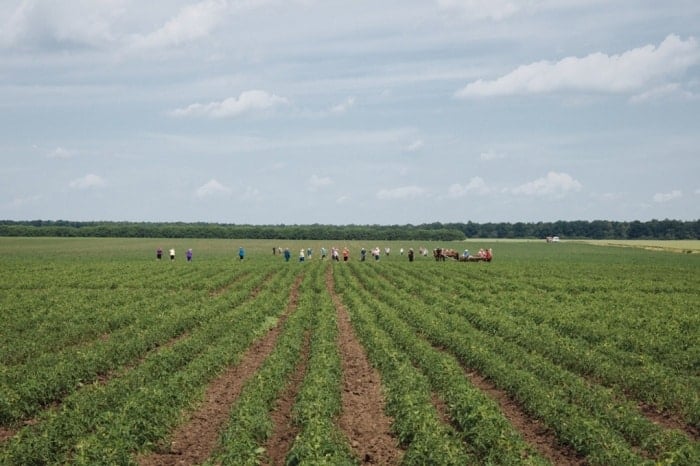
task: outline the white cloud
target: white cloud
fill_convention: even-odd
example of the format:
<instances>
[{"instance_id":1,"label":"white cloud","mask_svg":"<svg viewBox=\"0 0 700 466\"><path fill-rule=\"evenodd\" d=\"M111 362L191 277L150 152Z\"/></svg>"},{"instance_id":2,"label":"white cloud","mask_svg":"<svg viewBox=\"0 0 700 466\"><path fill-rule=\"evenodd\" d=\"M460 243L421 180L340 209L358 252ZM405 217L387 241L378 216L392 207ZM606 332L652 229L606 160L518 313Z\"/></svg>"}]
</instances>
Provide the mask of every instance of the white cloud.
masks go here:
<instances>
[{"instance_id":1,"label":"white cloud","mask_svg":"<svg viewBox=\"0 0 700 466\"><path fill-rule=\"evenodd\" d=\"M315 174L313 174L308 181L308 190L315 191L319 189L324 188L333 184L333 180L329 177L321 177Z\"/></svg>"},{"instance_id":2,"label":"white cloud","mask_svg":"<svg viewBox=\"0 0 700 466\"><path fill-rule=\"evenodd\" d=\"M692 92L683 88L680 83L668 83L648 89L641 93L632 96L629 100L632 103L642 103L669 98L677 98L683 100L693 100L698 99L698 96Z\"/></svg>"},{"instance_id":3,"label":"white cloud","mask_svg":"<svg viewBox=\"0 0 700 466\"><path fill-rule=\"evenodd\" d=\"M505 158L505 155L493 151L490 151L486 152L482 152L480 155L480 159L483 161L489 161L501 159Z\"/></svg>"},{"instance_id":4,"label":"white cloud","mask_svg":"<svg viewBox=\"0 0 700 466\"><path fill-rule=\"evenodd\" d=\"M448 189L447 198L459 198L464 197L470 193L475 193L481 195L488 194L491 190L483 179L479 177L472 177L467 184L464 185L457 183L452 184Z\"/></svg>"},{"instance_id":5,"label":"white cloud","mask_svg":"<svg viewBox=\"0 0 700 466\"><path fill-rule=\"evenodd\" d=\"M104 178L94 174L88 174L83 177L72 180L69 184L70 188L83 190L93 188L101 188L106 186L106 182Z\"/></svg>"},{"instance_id":6,"label":"white cloud","mask_svg":"<svg viewBox=\"0 0 700 466\"><path fill-rule=\"evenodd\" d=\"M75 151L67 150L63 148L59 147L58 147L46 155L49 158L66 159L71 158L75 155Z\"/></svg>"},{"instance_id":7,"label":"white cloud","mask_svg":"<svg viewBox=\"0 0 700 466\"><path fill-rule=\"evenodd\" d=\"M231 189L222 184L215 179L212 179L205 184L196 189L196 196L199 198L204 198L214 196L227 196L231 193Z\"/></svg>"},{"instance_id":8,"label":"white cloud","mask_svg":"<svg viewBox=\"0 0 700 466\"><path fill-rule=\"evenodd\" d=\"M427 193L426 189L416 186L406 186L390 189L382 189L377 193L376 197L381 200L400 200L413 199L425 196Z\"/></svg>"},{"instance_id":9,"label":"white cloud","mask_svg":"<svg viewBox=\"0 0 700 466\"><path fill-rule=\"evenodd\" d=\"M516 14L521 8L519 2L507 0L437 0L439 8L452 12L456 12L473 21L484 20L482 19L501 20Z\"/></svg>"},{"instance_id":10,"label":"white cloud","mask_svg":"<svg viewBox=\"0 0 700 466\"><path fill-rule=\"evenodd\" d=\"M656 193L653 197L653 201L657 203L663 203L678 199L682 197L682 192L679 190L674 190L668 193Z\"/></svg>"},{"instance_id":11,"label":"white cloud","mask_svg":"<svg viewBox=\"0 0 700 466\"><path fill-rule=\"evenodd\" d=\"M589 6L599 0L529 0L525 1L521 0L436 0L440 9L445 10L451 13L455 13L470 21L478 21L486 19L496 21L500 21L522 13L532 13L544 10L562 9L576 7L581 5Z\"/></svg>"},{"instance_id":12,"label":"white cloud","mask_svg":"<svg viewBox=\"0 0 700 466\"><path fill-rule=\"evenodd\" d=\"M413 141L412 143L405 147L405 151L408 152L415 152L423 148L424 144L423 140L418 139L418 140Z\"/></svg>"},{"instance_id":13,"label":"white cloud","mask_svg":"<svg viewBox=\"0 0 700 466\"><path fill-rule=\"evenodd\" d=\"M260 90L252 90L242 92L239 97L231 97L219 102L213 102L206 104L195 103L183 108L174 110L170 115L178 117L201 117L220 118L237 117L247 113L262 111L271 109L288 103L288 99Z\"/></svg>"},{"instance_id":14,"label":"white cloud","mask_svg":"<svg viewBox=\"0 0 700 466\"><path fill-rule=\"evenodd\" d=\"M336 199L336 203L339 204L343 204L350 201L352 197L345 195L342 196Z\"/></svg>"},{"instance_id":15,"label":"white cloud","mask_svg":"<svg viewBox=\"0 0 700 466\"><path fill-rule=\"evenodd\" d=\"M66 0L59 2L48 2L36 0L25 0L19 4L0 27L0 46L57 49L75 47L94 47L113 42L115 38L112 28L113 21L125 11L122 7L123 0Z\"/></svg>"},{"instance_id":16,"label":"white cloud","mask_svg":"<svg viewBox=\"0 0 700 466\"><path fill-rule=\"evenodd\" d=\"M618 55L608 55L600 52L590 54L582 58L574 57L567 57L557 62L541 61L522 66L499 78L489 81L480 79L469 84L454 94L459 98L469 98L494 96L550 93L565 90L611 93L626 93L640 91L681 73L690 67L700 62L700 49L695 38L691 37L685 41L674 35L668 35L658 46L648 45L627 51Z\"/></svg>"},{"instance_id":17,"label":"white cloud","mask_svg":"<svg viewBox=\"0 0 700 466\"><path fill-rule=\"evenodd\" d=\"M209 35L222 20L228 7L227 2L222 0L209 0L183 7L175 16L170 19L160 28L148 34L134 36L132 44L135 48L156 48L180 45Z\"/></svg>"},{"instance_id":18,"label":"white cloud","mask_svg":"<svg viewBox=\"0 0 700 466\"><path fill-rule=\"evenodd\" d=\"M573 178L567 173L548 172L546 176L524 184L510 190L511 193L519 195L536 196L549 196L558 197L563 195L568 192L576 191L580 191L582 187L581 183Z\"/></svg>"},{"instance_id":19,"label":"white cloud","mask_svg":"<svg viewBox=\"0 0 700 466\"><path fill-rule=\"evenodd\" d=\"M355 98L353 97L348 97L345 101L339 104L332 107L330 111L333 113L337 114L341 114L347 112L350 108L354 106L355 102Z\"/></svg>"}]
</instances>

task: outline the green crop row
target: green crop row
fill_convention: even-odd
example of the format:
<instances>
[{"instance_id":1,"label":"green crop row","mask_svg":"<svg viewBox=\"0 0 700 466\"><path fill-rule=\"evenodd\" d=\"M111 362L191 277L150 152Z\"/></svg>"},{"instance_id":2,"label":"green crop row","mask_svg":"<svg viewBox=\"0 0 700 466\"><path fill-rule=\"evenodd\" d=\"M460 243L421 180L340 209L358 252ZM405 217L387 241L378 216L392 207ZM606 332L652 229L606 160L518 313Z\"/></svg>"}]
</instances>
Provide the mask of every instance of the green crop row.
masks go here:
<instances>
[{"instance_id":1,"label":"green crop row","mask_svg":"<svg viewBox=\"0 0 700 466\"><path fill-rule=\"evenodd\" d=\"M592 269L578 264L569 264L570 271L530 266L518 273L512 270L480 273L456 274L454 269L445 268L437 272L451 284L458 278L469 283L468 299L483 304L499 301L502 309L506 303L508 307L539 322L545 322L564 335L585 340L591 344L614 348L629 355L662 365L674 372L697 378L700 368L700 334L691 330L700 327L700 314L687 311L700 306L699 296L696 291L700 285L697 274L689 273L687 268L664 268L659 271L649 267L641 268L628 264L620 264L613 268Z\"/></svg>"},{"instance_id":2,"label":"green crop row","mask_svg":"<svg viewBox=\"0 0 700 466\"><path fill-rule=\"evenodd\" d=\"M380 299L371 299L377 289L367 290L367 274L354 264L351 268L353 276L341 284L348 293L353 293L365 301L374 313L378 325L392 337L397 346L409 356L413 362L428 378L433 388L446 403L452 422L459 428L458 433L467 446L478 459L480 463L497 464L548 464L520 435L504 417L496 403L485 395L467 380L463 369L455 358L450 355L435 349L428 343L417 335L413 328L403 322L393 306Z\"/></svg>"},{"instance_id":3,"label":"green crop row","mask_svg":"<svg viewBox=\"0 0 700 466\"><path fill-rule=\"evenodd\" d=\"M301 385L293 410L293 421L299 428L299 432L286 458L286 464L291 465L307 464L322 465L349 465L358 463L352 453L346 437L341 433L336 425L336 421L341 411L341 389L342 373L338 342L337 313L331 298L324 284L325 276L322 272L332 265L324 262L323 266L315 265L311 279L312 286L301 305L314 306L315 319L312 331L307 372Z\"/></svg>"},{"instance_id":4,"label":"green crop row","mask_svg":"<svg viewBox=\"0 0 700 466\"><path fill-rule=\"evenodd\" d=\"M409 465L437 464L444 465L461 465L478 463L476 458L470 453L453 428L442 421L436 408L432 402L430 385L425 375L414 367L410 359L394 342L390 335L377 324L372 308L363 300L349 289L345 288L348 281L349 271L347 267L334 267L335 286L350 314L354 328L361 342L367 350L369 359L380 372L387 400L386 412L394 418L392 428L401 444L407 448L402 463Z\"/></svg>"},{"instance_id":5,"label":"green crop row","mask_svg":"<svg viewBox=\"0 0 700 466\"><path fill-rule=\"evenodd\" d=\"M302 297L286 320L280 336L273 351L260 368L246 383L232 410L227 426L222 433L217 451L206 464L210 465L221 464L250 465L259 464L265 457L264 443L272 433L273 425L270 414L279 395L289 381L289 378L298 364L305 337L315 315L314 309L304 291L309 287L306 277L300 286L300 293Z\"/></svg>"},{"instance_id":6,"label":"green crop row","mask_svg":"<svg viewBox=\"0 0 700 466\"><path fill-rule=\"evenodd\" d=\"M26 290L17 288L8 293L13 297L3 303L3 316L6 320L0 341L0 358L7 366L22 364L29 360L71 346L84 344L132 323L139 317L159 308L164 311L174 307L183 306L200 299L203 293L194 291L192 281L204 283L216 283L230 278L230 272L217 271L218 276L210 277L211 270L204 269L186 278L180 273L172 274L167 281L162 281L159 289L131 286L125 286L125 282L130 282L134 279L125 270L111 276L110 280L115 284L114 288L103 289L62 287L58 285L38 290ZM26 271L28 275L41 277L49 282L58 280L42 271ZM144 271L140 278L144 282L149 281L156 270ZM31 340L26 338L28 331L32 336ZM61 275L71 274L70 269ZM111 273L107 268L102 274ZM184 269L178 272L189 273Z\"/></svg>"},{"instance_id":7,"label":"green crop row","mask_svg":"<svg viewBox=\"0 0 700 466\"><path fill-rule=\"evenodd\" d=\"M85 345L75 345L59 351L45 353L24 364L5 369L0 375L0 421L4 425L35 415L46 405L58 401L67 394L83 385L93 382L100 374L105 374L141 357L148 352L176 337L192 330L214 317L224 308L237 305L250 298L250 288L261 284L262 274L248 278L237 291L209 303L202 298L182 303L178 306L168 306L159 299L154 299L147 307L142 303L135 309L128 305L123 308L122 313L135 315L134 322L110 334L109 338L97 340Z\"/></svg>"},{"instance_id":8,"label":"green crop row","mask_svg":"<svg viewBox=\"0 0 700 466\"><path fill-rule=\"evenodd\" d=\"M507 299L493 300L488 304L477 299L483 292L483 285L478 276L457 275L441 281L440 296L452 296L449 308L459 310L476 327L485 332L502 336L530 350L539 352L554 362L580 374L601 382L637 399L662 410L677 414L696 428L700 426L700 377L682 372L671 366L662 364L649 355L622 348L614 342L623 334L629 339L649 340L648 336L634 336L634 330L624 332L611 330L608 326L608 320L599 320L597 325L592 323L594 309L588 308L585 319L575 314L569 302L565 309L561 306L545 305L541 302L531 302L527 292L510 294ZM644 313L646 321L668 319L668 315L658 313L653 302ZM668 353L691 352L683 349L682 339L676 338L677 345L669 345ZM594 340L588 335L593 327L597 336ZM642 343L633 345L638 348Z\"/></svg>"},{"instance_id":9,"label":"green crop row","mask_svg":"<svg viewBox=\"0 0 700 466\"><path fill-rule=\"evenodd\" d=\"M508 391L534 416L541 419L555 431L561 440L587 456L592 463L603 464L641 464L642 460L624 438L661 460L673 459L680 463L697 460L697 446L677 432L664 430L647 421L631 404L617 400L609 390L590 384L535 353L522 348L505 338L477 330L455 309L453 300L443 295L440 290L424 290L418 294L419 302L400 289L413 287L413 277L402 284L397 273L386 279L377 276L373 279L366 275L366 285L383 301L399 310L404 318L417 332L421 332L435 344L446 348L462 360L467 366L475 368L491 379L499 386Z\"/></svg>"},{"instance_id":10,"label":"green crop row","mask_svg":"<svg viewBox=\"0 0 700 466\"><path fill-rule=\"evenodd\" d=\"M235 307L221 307L217 315L192 331L187 337L148 355L141 364L104 384L94 383L66 397L57 409L42 413L36 425L25 427L0 449L0 458L4 464L64 464L68 462L78 464L127 464L132 462L131 452L145 449L164 438L181 417L182 410L194 404L202 395L207 382L227 365L236 363L239 357L255 338L275 323L275 319L284 309L293 275L290 270L279 274L262 286L256 299Z\"/></svg>"},{"instance_id":11,"label":"green crop row","mask_svg":"<svg viewBox=\"0 0 700 466\"><path fill-rule=\"evenodd\" d=\"M700 428L700 378L681 375L661 364L607 345L601 346L594 346L582 339L561 335L546 324L538 324L522 313L515 315L496 309L489 310L476 306L465 305L465 300L452 301L450 308L459 312L477 328L485 332L495 334L507 339L531 351L536 351L553 362L582 375L592 377L608 386L619 387L621 393L625 392L640 400L664 410L678 413L690 424ZM453 285L464 289L469 287L468 281L458 281Z\"/></svg>"}]
</instances>

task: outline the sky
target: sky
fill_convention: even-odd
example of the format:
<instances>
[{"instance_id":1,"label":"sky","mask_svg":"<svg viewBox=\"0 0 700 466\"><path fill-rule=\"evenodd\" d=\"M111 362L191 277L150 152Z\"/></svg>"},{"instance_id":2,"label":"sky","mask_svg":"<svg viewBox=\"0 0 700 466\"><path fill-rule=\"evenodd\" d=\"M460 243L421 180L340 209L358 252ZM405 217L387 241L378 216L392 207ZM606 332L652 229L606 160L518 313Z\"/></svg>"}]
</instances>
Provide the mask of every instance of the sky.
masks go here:
<instances>
[{"instance_id":1,"label":"sky","mask_svg":"<svg viewBox=\"0 0 700 466\"><path fill-rule=\"evenodd\" d=\"M270 225L288 224L397 225L443 222L532 222L566 220L695 220L700 218L700 3L696 0L356 0L152 0L3 0L0 4L0 220L199 222Z\"/></svg>"}]
</instances>

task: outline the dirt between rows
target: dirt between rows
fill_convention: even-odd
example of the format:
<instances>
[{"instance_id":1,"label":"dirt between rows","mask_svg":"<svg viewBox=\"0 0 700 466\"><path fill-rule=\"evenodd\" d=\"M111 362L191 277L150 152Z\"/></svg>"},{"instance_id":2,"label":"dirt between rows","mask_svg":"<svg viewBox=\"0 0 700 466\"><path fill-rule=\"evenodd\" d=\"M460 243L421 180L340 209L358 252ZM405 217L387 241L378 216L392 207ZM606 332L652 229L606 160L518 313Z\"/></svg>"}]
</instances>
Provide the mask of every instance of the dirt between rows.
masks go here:
<instances>
[{"instance_id":1,"label":"dirt between rows","mask_svg":"<svg viewBox=\"0 0 700 466\"><path fill-rule=\"evenodd\" d=\"M378 371L371 366L364 349L355 335L348 312L334 289L333 268L327 267L326 284L337 311L342 372L342 413L337 422L339 427L345 434L357 457L364 464L394 465L400 463L404 453L391 431L392 419L385 414L381 380ZM239 396L246 381L254 374L274 349L285 320L297 307L300 283L303 277L299 276L290 291L289 304L276 326L255 342L244 354L239 364L228 368L208 386L203 403L172 435L168 444L160 445L157 451L135 458L141 466L182 465L200 464L210 457L216 446L221 430L228 419L231 407ZM504 415L530 445L551 462L558 465L585 465L587 460L578 456L575 451L558 443L555 435L538 421L529 416L509 395L477 372L464 368L465 374L473 385L497 402ZM279 398L271 415L274 423L273 433L264 446L267 454L266 465L281 465L299 432L292 419L292 409L307 368L310 337L307 333L299 363L288 385ZM682 422L666 419L647 406L644 413L661 425L683 430L697 440L697 431L682 429ZM433 396L434 404L445 422L450 423L447 408L438 396ZM17 433L12 429L0 427L0 444Z\"/></svg>"},{"instance_id":2,"label":"dirt between rows","mask_svg":"<svg viewBox=\"0 0 700 466\"><path fill-rule=\"evenodd\" d=\"M291 290L288 307L280 318L278 324L263 337L257 340L243 355L239 364L228 368L208 386L203 402L197 410L190 415L189 420L173 432L169 445L162 445L160 449L147 455L141 455L136 459L141 466L190 465L202 463L210 456L216 446L221 428L228 419L231 406L239 396L246 381L255 373L273 350L286 319L296 308L298 300L298 290L303 277L299 276Z\"/></svg>"},{"instance_id":3,"label":"dirt between rows","mask_svg":"<svg viewBox=\"0 0 700 466\"><path fill-rule=\"evenodd\" d=\"M343 372L342 412L337 424L347 437L351 446L362 463L388 465L400 463L403 453L390 431L392 420L384 412L384 402L379 374L370 364L363 348L354 334L348 314L333 290L332 268L328 268L327 283L338 312L339 342ZM139 456L136 461L142 466L177 466L198 464L206 460L215 449L220 431L228 418L231 407L240 394L245 383L259 368L272 351L282 329L283 322L296 308L300 278L290 292L290 304L277 326L256 342L246 351L239 364L228 369L208 386L203 404L189 416L189 420L173 432L169 444L150 454ZM298 432L292 421L292 409L308 363L309 339L307 334L299 364L287 387L278 400L272 414L274 424L273 433L264 446L267 454L267 465L281 465Z\"/></svg>"},{"instance_id":4,"label":"dirt between rows","mask_svg":"<svg viewBox=\"0 0 700 466\"><path fill-rule=\"evenodd\" d=\"M384 465L399 464L404 452L399 448L397 440L391 433L392 419L384 413L385 402L382 391L381 379L377 370L372 367L363 348L354 333L348 313L334 290L333 269L329 266L326 278L326 284L335 305L338 315L339 343L343 373L342 413L338 423L347 436L354 451L364 464L380 464Z\"/></svg>"}]
</instances>

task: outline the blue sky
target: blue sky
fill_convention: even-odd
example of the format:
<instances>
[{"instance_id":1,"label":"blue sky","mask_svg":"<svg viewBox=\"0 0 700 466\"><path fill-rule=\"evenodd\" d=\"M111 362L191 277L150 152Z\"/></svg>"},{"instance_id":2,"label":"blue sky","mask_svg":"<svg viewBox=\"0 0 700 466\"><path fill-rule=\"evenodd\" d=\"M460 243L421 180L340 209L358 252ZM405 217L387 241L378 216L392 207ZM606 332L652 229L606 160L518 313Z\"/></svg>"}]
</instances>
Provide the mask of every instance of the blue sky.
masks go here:
<instances>
[{"instance_id":1,"label":"blue sky","mask_svg":"<svg viewBox=\"0 0 700 466\"><path fill-rule=\"evenodd\" d=\"M517 221L695 219L700 218L700 2L629 0L427 0L423 1L245 0L166 1L108 0L4 0L0 10L0 219L183 221L265 224L414 224L436 222L513 222Z\"/></svg>"}]
</instances>

